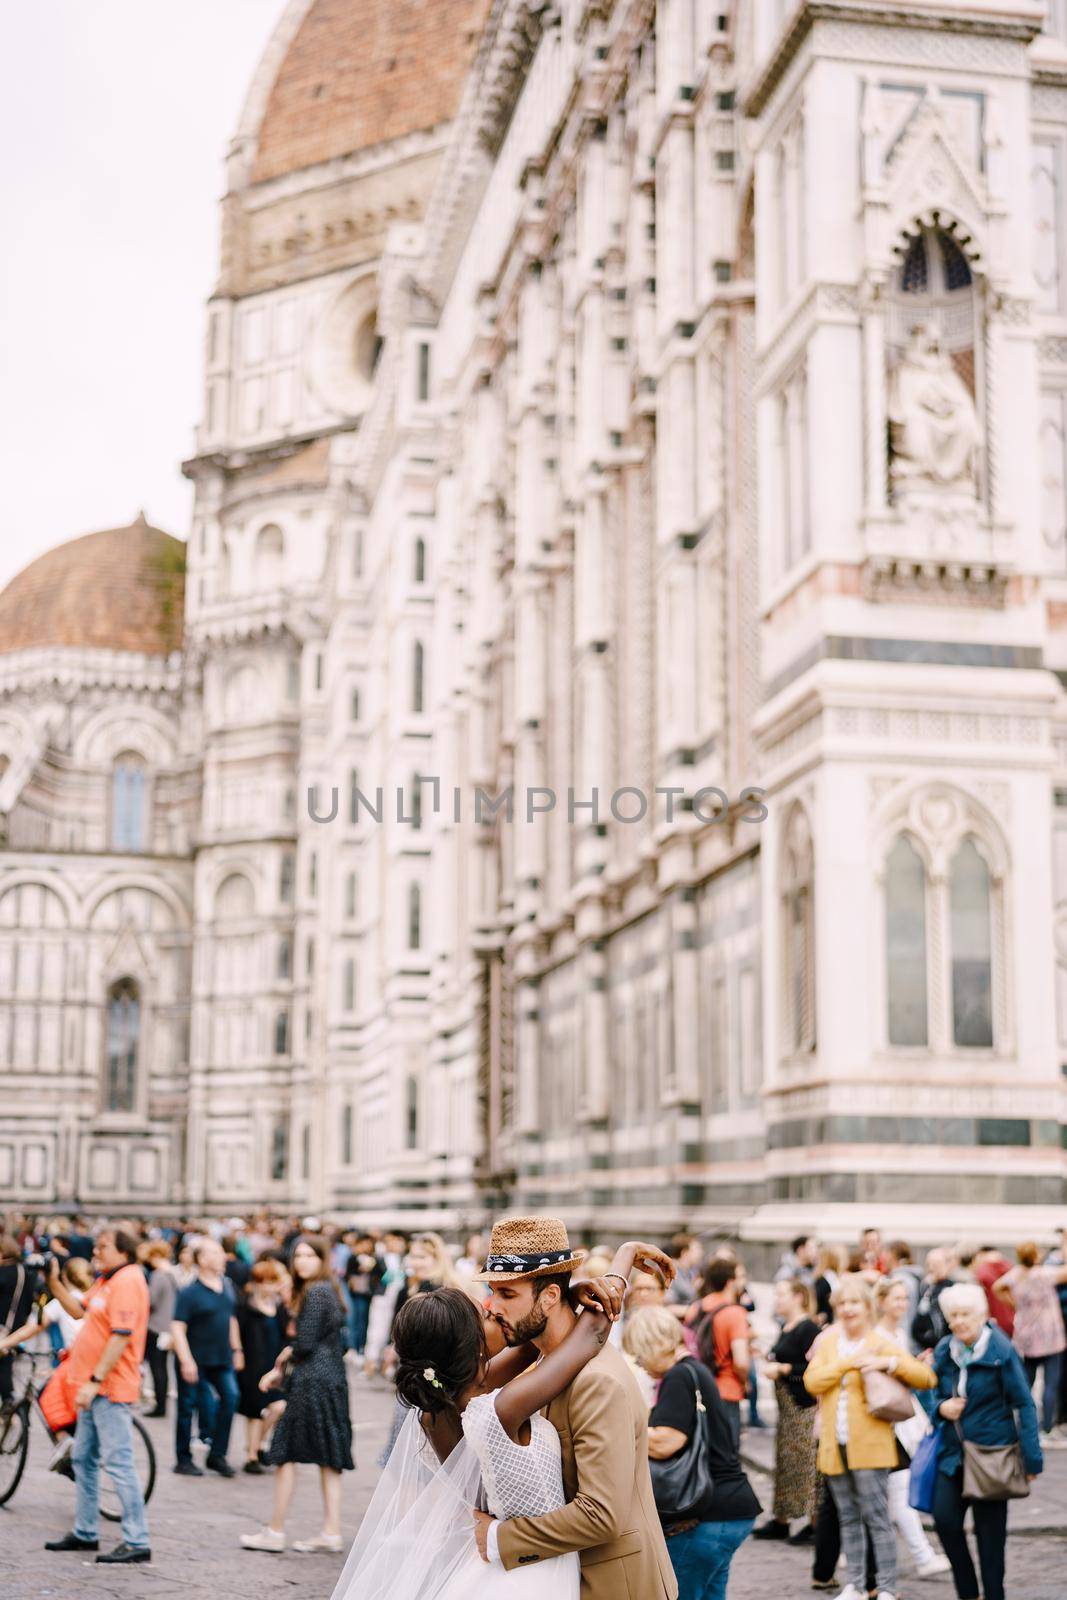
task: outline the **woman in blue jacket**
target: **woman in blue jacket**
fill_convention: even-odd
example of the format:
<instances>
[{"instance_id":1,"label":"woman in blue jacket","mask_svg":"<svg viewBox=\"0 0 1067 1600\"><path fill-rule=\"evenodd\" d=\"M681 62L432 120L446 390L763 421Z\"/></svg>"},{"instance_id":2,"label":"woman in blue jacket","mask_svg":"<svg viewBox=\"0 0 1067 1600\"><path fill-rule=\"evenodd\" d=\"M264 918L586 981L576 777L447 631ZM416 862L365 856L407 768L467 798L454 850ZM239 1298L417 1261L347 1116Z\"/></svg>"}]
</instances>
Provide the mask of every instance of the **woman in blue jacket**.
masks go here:
<instances>
[{"instance_id":1,"label":"woman in blue jacket","mask_svg":"<svg viewBox=\"0 0 1067 1600\"><path fill-rule=\"evenodd\" d=\"M984 1446L1010 1445L1020 1440L1026 1473L1033 1480L1043 1469L1036 1410L1022 1363L1007 1336L988 1321L988 1305L984 1290L977 1284L953 1285L942 1293L939 1304L952 1332L938 1344L934 1358L938 1384L936 1402L943 1425L933 1512L936 1529L951 1566L959 1600L1004 1600L1005 1549L1007 1532L1007 1501L965 1501L962 1494L963 1454L957 1424L965 1439ZM971 1505L982 1581L980 1588L964 1531L966 1506Z\"/></svg>"}]
</instances>

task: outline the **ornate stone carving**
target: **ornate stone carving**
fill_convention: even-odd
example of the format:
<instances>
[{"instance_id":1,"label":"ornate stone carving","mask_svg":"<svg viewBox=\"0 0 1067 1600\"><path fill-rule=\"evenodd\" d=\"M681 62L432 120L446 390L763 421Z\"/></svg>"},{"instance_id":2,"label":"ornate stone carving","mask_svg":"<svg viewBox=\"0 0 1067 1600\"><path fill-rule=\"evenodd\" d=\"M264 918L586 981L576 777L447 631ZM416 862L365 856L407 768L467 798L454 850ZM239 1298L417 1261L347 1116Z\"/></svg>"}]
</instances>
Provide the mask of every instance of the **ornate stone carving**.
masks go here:
<instances>
[{"instance_id":1,"label":"ornate stone carving","mask_svg":"<svg viewBox=\"0 0 1067 1600\"><path fill-rule=\"evenodd\" d=\"M910 344L890 376L888 413L891 449L891 482L900 497L915 491L968 496L973 499L980 432L974 400L942 347L936 326L930 323L915 327Z\"/></svg>"}]
</instances>

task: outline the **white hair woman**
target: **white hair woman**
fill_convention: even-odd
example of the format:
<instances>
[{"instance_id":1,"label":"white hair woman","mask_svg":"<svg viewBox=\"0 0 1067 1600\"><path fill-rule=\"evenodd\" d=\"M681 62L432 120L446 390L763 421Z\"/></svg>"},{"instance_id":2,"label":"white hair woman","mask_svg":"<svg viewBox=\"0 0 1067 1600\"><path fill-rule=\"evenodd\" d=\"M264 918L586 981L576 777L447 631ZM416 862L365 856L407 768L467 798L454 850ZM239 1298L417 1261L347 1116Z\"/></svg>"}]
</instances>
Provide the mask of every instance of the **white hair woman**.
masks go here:
<instances>
[{"instance_id":1,"label":"white hair woman","mask_svg":"<svg viewBox=\"0 0 1067 1600\"><path fill-rule=\"evenodd\" d=\"M751 1530L761 1507L739 1462L728 1417L712 1373L688 1351L681 1322L663 1306L649 1306L635 1311L627 1320L623 1339L625 1352L661 1387L649 1419L648 1446L651 1461L667 1461L687 1448L698 1421L698 1393L707 1414L713 1488L702 1504L683 1519L660 1510L668 1550L679 1585L679 1600L725 1600L731 1559Z\"/></svg>"},{"instance_id":2,"label":"white hair woman","mask_svg":"<svg viewBox=\"0 0 1067 1600\"><path fill-rule=\"evenodd\" d=\"M1007 1501L964 1501L962 1490L963 1464L962 1439L986 1446L1005 1446L1020 1441L1027 1477L1036 1477L1043 1469L1036 1411L1021 1359L1004 1333L989 1322L985 1290L977 1284L950 1285L940 1296L940 1307L950 1327L950 1337L941 1341L935 1353L938 1411L950 1425L942 1429L942 1443L933 1509L936 1530L950 1562L958 1600L975 1600L981 1590L987 1600L1004 1600L1005 1549L1007 1530ZM981 1576L980 1586L963 1527L967 1505L972 1510Z\"/></svg>"},{"instance_id":3,"label":"white hair woman","mask_svg":"<svg viewBox=\"0 0 1067 1600\"><path fill-rule=\"evenodd\" d=\"M849 1581L839 1600L862 1600L865 1594L866 1536L870 1537L875 1559L878 1600L892 1600L896 1587L896 1547L888 1500L890 1471L898 1465L898 1446L892 1424L872 1415L867 1404L863 1374L875 1371L889 1372L913 1390L933 1388L936 1380L928 1368L874 1327L875 1304L872 1289L861 1274L845 1274L831 1297L835 1321L813 1348L804 1378L808 1391L821 1399L818 1469L828 1479L839 1518Z\"/></svg>"}]
</instances>

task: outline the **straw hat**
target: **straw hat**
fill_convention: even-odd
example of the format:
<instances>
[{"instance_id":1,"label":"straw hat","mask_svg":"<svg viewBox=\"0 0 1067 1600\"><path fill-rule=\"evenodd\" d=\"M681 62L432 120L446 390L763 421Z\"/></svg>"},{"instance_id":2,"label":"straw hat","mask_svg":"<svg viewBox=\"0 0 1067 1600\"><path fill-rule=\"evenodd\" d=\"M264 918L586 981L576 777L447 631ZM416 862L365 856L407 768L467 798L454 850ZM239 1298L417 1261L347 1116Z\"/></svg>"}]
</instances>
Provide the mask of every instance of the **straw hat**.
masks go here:
<instances>
[{"instance_id":1,"label":"straw hat","mask_svg":"<svg viewBox=\"0 0 1067 1600\"><path fill-rule=\"evenodd\" d=\"M579 1265L584 1256L584 1251L571 1249L565 1224L558 1219L544 1216L508 1218L493 1227L485 1269L474 1276L473 1281L488 1283L507 1283L544 1275L570 1272Z\"/></svg>"}]
</instances>

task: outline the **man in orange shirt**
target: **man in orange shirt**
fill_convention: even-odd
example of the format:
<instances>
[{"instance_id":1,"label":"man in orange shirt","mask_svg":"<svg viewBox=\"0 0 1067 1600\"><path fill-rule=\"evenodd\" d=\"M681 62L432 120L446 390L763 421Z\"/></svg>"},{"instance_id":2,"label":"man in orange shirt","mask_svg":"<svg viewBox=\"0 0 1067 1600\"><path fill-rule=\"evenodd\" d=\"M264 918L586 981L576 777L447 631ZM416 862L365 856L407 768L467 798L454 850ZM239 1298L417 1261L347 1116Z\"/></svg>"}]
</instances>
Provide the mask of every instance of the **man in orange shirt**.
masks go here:
<instances>
[{"instance_id":1,"label":"man in orange shirt","mask_svg":"<svg viewBox=\"0 0 1067 1600\"><path fill-rule=\"evenodd\" d=\"M739 1280L737 1259L715 1258L706 1269L703 1278L705 1293L693 1318L700 1357L713 1372L729 1421L736 1449L740 1440L740 1407L746 1391L751 1358L748 1313L736 1302L743 1286Z\"/></svg>"},{"instance_id":2,"label":"man in orange shirt","mask_svg":"<svg viewBox=\"0 0 1067 1600\"><path fill-rule=\"evenodd\" d=\"M67 1290L53 1268L49 1286L64 1308L82 1324L69 1353L70 1380L79 1414L72 1457L77 1492L74 1530L44 1547L53 1551L98 1550L98 1482L101 1459L119 1495L122 1507L122 1541L114 1550L96 1557L98 1563L121 1564L150 1561L151 1555L144 1501L135 1466L130 1406L138 1399L149 1312L148 1282L136 1259L136 1240L120 1228L107 1228L98 1234L93 1260L99 1275L81 1304Z\"/></svg>"}]
</instances>

